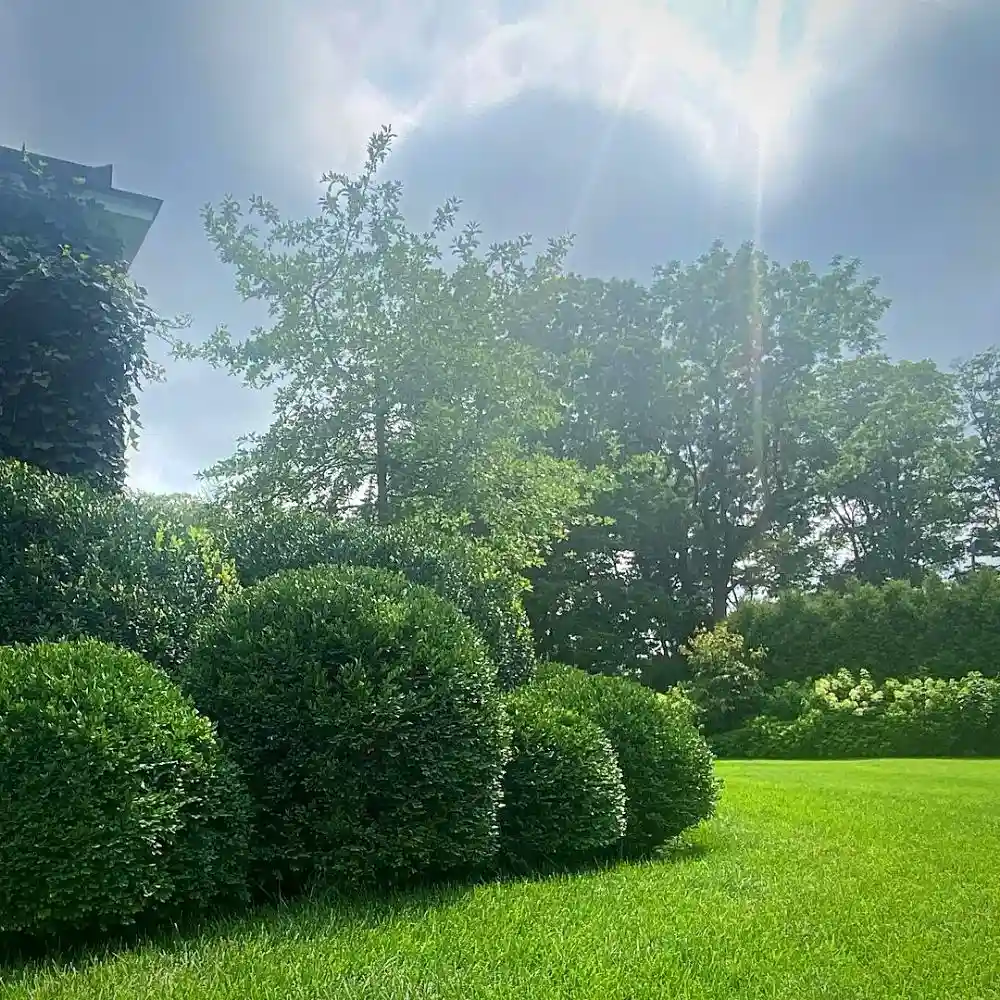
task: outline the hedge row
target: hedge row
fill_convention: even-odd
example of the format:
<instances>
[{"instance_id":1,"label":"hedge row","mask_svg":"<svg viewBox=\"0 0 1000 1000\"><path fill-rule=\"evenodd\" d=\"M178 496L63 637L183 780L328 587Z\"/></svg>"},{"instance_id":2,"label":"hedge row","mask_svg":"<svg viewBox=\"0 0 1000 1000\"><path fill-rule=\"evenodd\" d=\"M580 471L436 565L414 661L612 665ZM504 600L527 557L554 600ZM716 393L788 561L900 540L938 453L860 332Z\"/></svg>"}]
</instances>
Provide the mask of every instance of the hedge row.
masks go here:
<instances>
[{"instance_id":1,"label":"hedge row","mask_svg":"<svg viewBox=\"0 0 1000 1000\"><path fill-rule=\"evenodd\" d=\"M19 461L2 461L0 469L0 645L86 637L104 640L134 651L166 669L175 669L189 652L198 623L240 589L235 569L204 529L184 528L152 519L136 500L126 495L107 493L70 478L47 473Z\"/></svg>"},{"instance_id":2,"label":"hedge row","mask_svg":"<svg viewBox=\"0 0 1000 1000\"><path fill-rule=\"evenodd\" d=\"M569 669L502 699L480 640L456 610L427 589L381 571L330 568L279 574L242 595L205 630L184 675L189 691L218 714L218 731L166 675L133 653L93 640L0 647L0 793L8 805L0 817L0 938L12 934L40 936L111 930L136 922L153 925L247 900L258 893L287 895L330 887L346 890L404 884L501 866L535 869L650 849L712 814L718 789L708 750L687 717L658 696L622 678L594 678Z\"/></svg>"},{"instance_id":3,"label":"hedge row","mask_svg":"<svg viewBox=\"0 0 1000 1000\"><path fill-rule=\"evenodd\" d=\"M359 523L349 525L316 515L293 512L266 518L232 518L206 507L205 525L191 526L134 496L102 492L79 481L47 473L21 462L2 461L0 469L0 629L0 644L83 637L98 638L133 650L170 670L185 660L196 624L240 589L283 570L331 564L361 565L399 571L416 583L426 584L458 607L474 625L486 643L502 686L510 689L530 679L535 663L533 640L521 600L521 581L496 570L475 547L429 540L406 528L383 530Z\"/></svg>"},{"instance_id":4,"label":"hedge row","mask_svg":"<svg viewBox=\"0 0 1000 1000\"><path fill-rule=\"evenodd\" d=\"M974 672L959 679L921 678L878 682L866 671L856 674L843 670L808 684L790 682L775 689L765 701L763 713L736 730L713 737L711 743L720 756L740 758L823 759L851 758L1000 756L1000 681Z\"/></svg>"},{"instance_id":5,"label":"hedge row","mask_svg":"<svg viewBox=\"0 0 1000 1000\"><path fill-rule=\"evenodd\" d=\"M731 627L745 638L748 649L762 648L767 652L761 669L770 684L831 674L844 667L856 673L865 668L876 678L926 676L958 678L973 670L994 677L1000 670L996 649L1000 648L1000 574L985 569L953 582L931 577L920 587L896 580L881 586L855 585L842 592L824 591L814 594L791 593L769 602L745 602L729 619Z\"/></svg>"}]
</instances>

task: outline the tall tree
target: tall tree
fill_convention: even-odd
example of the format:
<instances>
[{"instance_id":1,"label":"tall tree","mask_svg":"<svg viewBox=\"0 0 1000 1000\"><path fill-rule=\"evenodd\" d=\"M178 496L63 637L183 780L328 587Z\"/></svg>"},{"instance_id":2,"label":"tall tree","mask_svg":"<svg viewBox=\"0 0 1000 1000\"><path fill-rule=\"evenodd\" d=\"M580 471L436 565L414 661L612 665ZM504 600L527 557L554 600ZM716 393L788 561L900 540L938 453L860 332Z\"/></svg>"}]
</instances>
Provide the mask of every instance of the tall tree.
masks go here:
<instances>
[{"instance_id":1,"label":"tall tree","mask_svg":"<svg viewBox=\"0 0 1000 1000\"><path fill-rule=\"evenodd\" d=\"M732 252L717 242L705 255L686 267L677 262L658 269L650 292L660 308L664 349L677 372L669 387L675 404L663 430L663 450L676 473L677 488L688 498L694 516L689 555L710 593L712 619L724 618L739 580L739 567L777 530L805 531L815 474L804 420L824 366L848 352L870 352L879 342L878 324L889 302L877 294L877 280L861 278L859 261L834 258L827 272L817 273L805 261L781 266L748 242Z\"/></svg>"},{"instance_id":2,"label":"tall tree","mask_svg":"<svg viewBox=\"0 0 1000 1000\"><path fill-rule=\"evenodd\" d=\"M823 367L847 354L871 352L879 343L878 323L889 302L877 294L877 281L861 277L859 263L838 258L821 274L802 261L783 267L748 243L731 252L718 242L690 266L674 263L656 270L652 284L576 279L565 282L559 310L537 334L559 358L568 400L567 418L554 430L558 449L585 462L606 462L618 471L619 487L601 501L605 525L573 532L547 567L534 574L535 595L528 604L543 644L592 668L619 669L622 662L659 675L695 625L725 616L734 594L749 587L773 589L813 573L816 466L809 420Z\"/></svg>"},{"instance_id":3,"label":"tall tree","mask_svg":"<svg viewBox=\"0 0 1000 1000\"><path fill-rule=\"evenodd\" d=\"M831 579L850 577L876 584L893 578L919 581L928 571L949 569L961 558L969 512L967 478L973 464L972 442L967 438L955 378L929 361L894 363L880 354L832 364L820 379L814 414L818 464L822 469L815 491L823 517L821 531L829 547Z\"/></svg>"},{"instance_id":4,"label":"tall tree","mask_svg":"<svg viewBox=\"0 0 1000 1000\"><path fill-rule=\"evenodd\" d=\"M1000 553L1000 348L992 347L957 365L956 373L966 418L974 434L972 445L974 454L970 479L970 550L973 562L980 556L994 556Z\"/></svg>"},{"instance_id":5,"label":"tall tree","mask_svg":"<svg viewBox=\"0 0 1000 1000\"><path fill-rule=\"evenodd\" d=\"M545 300L557 286L569 241L555 241L529 262L527 237L483 249L475 224L456 231L457 200L442 205L427 232L410 230L400 210L401 184L376 178L390 151L392 132L385 127L369 141L367 160L358 177L328 173L317 216L298 221L285 221L272 203L252 197L247 216L232 197L204 211L205 227L222 260L234 266L241 295L266 302L273 322L238 342L223 327L202 347L181 346L181 354L205 358L242 376L250 386L275 386L274 422L264 434L244 439L236 455L207 471L228 503L306 507L337 515L356 513L384 524L411 516L471 528L505 550L512 561L532 561L586 502L588 478L575 464L525 448L526 439L559 420L558 400L533 349L517 334L534 304ZM499 483L518 478L522 487L507 495ZM451 235L452 262L443 262L442 244ZM251 223L263 222L264 235Z\"/></svg>"},{"instance_id":6,"label":"tall tree","mask_svg":"<svg viewBox=\"0 0 1000 1000\"><path fill-rule=\"evenodd\" d=\"M603 466L615 471L613 487L598 498L595 521L573 529L532 577L533 588L525 602L543 653L595 671L634 673L648 670L704 619L704 595L691 575L688 557L689 506L674 490L673 473L661 452L662 432L672 407L671 362L662 349L657 310L647 288L633 281L607 280L570 275L565 278L550 312L539 311L529 334L550 359L564 395L566 418L551 430L548 441L555 453L576 459L588 468Z\"/></svg>"}]
</instances>

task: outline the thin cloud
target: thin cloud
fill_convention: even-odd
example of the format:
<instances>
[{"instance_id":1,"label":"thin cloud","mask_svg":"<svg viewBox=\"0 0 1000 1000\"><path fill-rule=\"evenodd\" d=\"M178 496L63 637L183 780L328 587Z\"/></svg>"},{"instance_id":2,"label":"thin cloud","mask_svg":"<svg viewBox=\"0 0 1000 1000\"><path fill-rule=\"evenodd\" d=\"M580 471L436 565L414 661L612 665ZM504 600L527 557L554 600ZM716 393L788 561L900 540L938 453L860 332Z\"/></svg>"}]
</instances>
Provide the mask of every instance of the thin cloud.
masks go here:
<instances>
[{"instance_id":1,"label":"thin cloud","mask_svg":"<svg viewBox=\"0 0 1000 1000\"><path fill-rule=\"evenodd\" d=\"M723 182L743 182L765 161L769 186L777 197L793 186L824 98L871 71L890 46L899 49L972 6L973 0L811 0L618 0L539 0L509 17L499 2L388 0L363 8L301 0L277 8L263 0L241 5L238 28L222 3L206 18L229 39L230 52L243 66L221 61L233 101L270 119L269 136L275 154L286 157L300 184L312 182L324 169L355 166L368 134L382 122L391 122L403 139L421 126L479 114L530 91L544 90L591 102L614 113L640 113L661 128L680 134L702 158L704 169ZM915 125L890 84L869 116L870 127ZM264 54L264 63L254 77L251 65ZM859 128L853 141L865 141Z\"/></svg>"}]
</instances>

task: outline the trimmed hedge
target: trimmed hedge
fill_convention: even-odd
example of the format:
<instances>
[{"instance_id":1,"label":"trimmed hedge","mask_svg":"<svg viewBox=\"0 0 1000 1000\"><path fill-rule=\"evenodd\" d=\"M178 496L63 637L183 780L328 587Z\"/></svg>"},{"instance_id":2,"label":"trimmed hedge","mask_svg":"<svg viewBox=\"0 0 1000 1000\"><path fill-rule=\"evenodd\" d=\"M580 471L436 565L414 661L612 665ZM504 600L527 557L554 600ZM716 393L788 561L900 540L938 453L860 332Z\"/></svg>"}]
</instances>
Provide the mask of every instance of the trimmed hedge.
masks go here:
<instances>
[{"instance_id":1,"label":"trimmed hedge","mask_svg":"<svg viewBox=\"0 0 1000 1000\"><path fill-rule=\"evenodd\" d=\"M173 917L245 896L248 800L235 770L222 755L210 725L161 671L134 654L91 639L77 642L0 647L0 889L0 931L40 935L117 928L143 918Z\"/></svg>"},{"instance_id":2,"label":"trimmed hedge","mask_svg":"<svg viewBox=\"0 0 1000 1000\"><path fill-rule=\"evenodd\" d=\"M627 828L624 844L628 851L642 853L661 844L713 815L720 788L714 773L713 755L693 722L691 702L679 697L667 697L626 678L591 674L559 664L543 664L531 689L554 704L581 714L605 731L618 756L627 794Z\"/></svg>"},{"instance_id":3,"label":"trimmed hedge","mask_svg":"<svg viewBox=\"0 0 1000 1000\"><path fill-rule=\"evenodd\" d=\"M792 680L801 681L834 673L842 667L856 673L865 668L876 678L926 676L958 678L972 671L995 677L1000 671L1000 574L987 568L952 582L931 577L920 587L898 580L882 585L851 585L843 591L824 591L814 594L789 593L774 601L746 601L728 618L732 628L743 635L749 648L763 647L767 652L761 665L767 685Z\"/></svg>"},{"instance_id":4,"label":"trimmed hedge","mask_svg":"<svg viewBox=\"0 0 1000 1000\"><path fill-rule=\"evenodd\" d=\"M381 528L360 522L337 521L315 513L296 511L232 518L215 511L209 525L234 560L243 583L248 587L279 571L331 564L366 566L400 572L413 582L426 585L456 606L479 631L497 667L500 685L510 690L531 679L536 663L533 635L521 600L524 581L496 569L473 544L463 545L457 539L431 538L405 527Z\"/></svg>"},{"instance_id":5,"label":"trimmed hedge","mask_svg":"<svg viewBox=\"0 0 1000 1000\"><path fill-rule=\"evenodd\" d=\"M73 479L51 474L20 462L8 461L0 465L0 644L93 637L128 648L172 671L187 654L198 622L240 588L233 565L223 557L206 529L177 529L151 518L134 498L100 491Z\"/></svg>"},{"instance_id":6,"label":"trimmed hedge","mask_svg":"<svg viewBox=\"0 0 1000 1000\"><path fill-rule=\"evenodd\" d=\"M487 860L497 851L502 772L509 752L509 736L493 665L479 637L454 607L427 588L408 582L402 575L364 567L319 567L275 574L241 594L204 626L182 678L199 707L217 721L221 740L245 772L256 809L252 841L252 877L261 888L286 894L321 885L397 884L465 869Z\"/></svg>"},{"instance_id":7,"label":"trimmed hedge","mask_svg":"<svg viewBox=\"0 0 1000 1000\"><path fill-rule=\"evenodd\" d=\"M739 729L716 737L711 742L720 756L736 758L828 759L849 758L1000 756L1000 681L974 672L960 679L920 678L902 681L891 678L879 684L864 670L858 677L845 670L803 686L787 685L777 691L765 708L766 714L752 720Z\"/></svg>"},{"instance_id":8,"label":"trimmed hedge","mask_svg":"<svg viewBox=\"0 0 1000 1000\"><path fill-rule=\"evenodd\" d=\"M617 755L603 729L576 713L549 702L530 689L520 689L505 702L512 728L512 756L504 775L504 807L501 813L501 857L505 863L518 868L569 863L603 854L620 842L626 831L625 787Z\"/></svg>"}]
</instances>

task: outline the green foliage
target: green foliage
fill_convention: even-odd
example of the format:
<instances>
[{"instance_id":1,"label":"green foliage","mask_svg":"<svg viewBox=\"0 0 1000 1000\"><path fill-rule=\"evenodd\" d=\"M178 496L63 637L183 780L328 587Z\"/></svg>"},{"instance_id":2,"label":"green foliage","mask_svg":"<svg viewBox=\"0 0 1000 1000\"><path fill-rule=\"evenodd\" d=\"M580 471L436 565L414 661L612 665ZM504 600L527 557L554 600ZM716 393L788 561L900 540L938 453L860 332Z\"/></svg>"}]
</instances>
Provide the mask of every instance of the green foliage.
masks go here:
<instances>
[{"instance_id":1,"label":"green foliage","mask_svg":"<svg viewBox=\"0 0 1000 1000\"><path fill-rule=\"evenodd\" d=\"M210 725L162 673L135 654L92 640L70 643L0 646L0 890L0 932L60 933L109 928L148 918L172 917L245 896L248 803L236 772L221 754Z\"/></svg>"},{"instance_id":2,"label":"green foliage","mask_svg":"<svg viewBox=\"0 0 1000 1000\"><path fill-rule=\"evenodd\" d=\"M51 177L43 165L25 159L12 170L0 170L0 218L4 219L0 242L0 459L17 458L54 472L76 475L112 488L124 484L126 440L134 440L138 423L136 391L142 379L158 378L158 370L146 356L146 339L163 325L145 303L145 291L130 281L103 208L80 203L78 186L71 179Z\"/></svg>"},{"instance_id":3,"label":"green foliage","mask_svg":"<svg viewBox=\"0 0 1000 1000\"><path fill-rule=\"evenodd\" d=\"M243 582L248 586L281 570L303 569L322 564L359 565L398 571L415 583L426 585L457 606L475 627L487 645L502 686L510 689L530 679L535 663L533 640L521 601L522 580L491 561L488 554L463 539L430 534L402 525L381 528L355 520L347 523L301 510L263 515L217 516L209 521L235 561Z\"/></svg>"},{"instance_id":4,"label":"green foliage","mask_svg":"<svg viewBox=\"0 0 1000 1000\"><path fill-rule=\"evenodd\" d=\"M790 593L770 602L746 602L729 618L732 629L743 636L748 646L767 649L762 666L768 685L830 674L843 667L855 672L867 668L875 678L916 676L919 672L943 678L956 678L974 670L993 677L999 671L996 651L1000 646L1000 575L991 570L982 570L951 582L929 577L920 587L898 580L879 586L854 584L841 591L824 590L814 594Z\"/></svg>"},{"instance_id":5,"label":"green foliage","mask_svg":"<svg viewBox=\"0 0 1000 1000\"><path fill-rule=\"evenodd\" d=\"M204 212L205 228L222 261L235 267L237 287L244 297L265 302L275 322L235 341L224 327L202 346L177 345L178 355L201 358L242 377L252 387L276 386L273 423L264 434L245 439L238 452L206 473L220 481L225 499L244 507L298 507L343 515L359 507L381 525L441 511L479 533L517 569L534 562L584 507L589 475L573 463L528 445L558 418L560 399L537 352L515 335L554 297L569 241L556 240L529 262L527 237L482 249L479 229L474 223L455 233L459 202L453 198L438 209L427 232L411 230L400 210L401 184L378 179L394 135L385 127L370 138L365 166L357 177L328 173L317 216L299 221L283 219L273 203L251 197L247 212L231 197ZM442 262L444 244L450 240L454 266Z\"/></svg>"},{"instance_id":6,"label":"green foliage","mask_svg":"<svg viewBox=\"0 0 1000 1000\"><path fill-rule=\"evenodd\" d=\"M558 664L544 664L530 689L555 705L574 711L603 729L618 755L627 794L627 828L624 845L632 852L646 852L713 815L719 791L713 768L713 756L690 718L689 705L679 699L667 698L626 678L591 674Z\"/></svg>"},{"instance_id":7,"label":"green foliage","mask_svg":"<svg viewBox=\"0 0 1000 1000\"><path fill-rule=\"evenodd\" d=\"M221 555L210 534L204 528L176 528L153 519L129 496L109 494L67 477L47 473L18 461L0 463L0 644L92 636L135 651L171 671L186 655L197 623L239 588L234 566Z\"/></svg>"},{"instance_id":8,"label":"green foliage","mask_svg":"<svg viewBox=\"0 0 1000 1000\"><path fill-rule=\"evenodd\" d=\"M531 868L540 865L562 864L595 857L619 843L626 832L626 793L618 757L603 729L572 711L551 703L539 692L523 688L505 700L512 731L512 756L504 775L504 807L501 813L501 858L512 866Z\"/></svg>"},{"instance_id":9,"label":"green foliage","mask_svg":"<svg viewBox=\"0 0 1000 1000\"><path fill-rule=\"evenodd\" d=\"M600 504L604 525L573 532L545 568L533 575L536 596L528 605L543 653L595 671L610 664L636 666L660 688L680 678L677 648L698 625L723 619L736 591L797 584L813 577L817 477L823 469L814 420L822 373L848 352L871 353L879 343L878 323L888 304L857 262L837 258L822 272L801 261L782 266L748 243L732 251L718 243L694 262L657 268L650 284L568 278L555 316L537 321L536 341L555 357L567 404L565 417L548 439L556 453L576 458L587 468L606 463L620 483Z\"/></svg>"},{"instance_id":10,"label":"green foliage","mask_svg":"<svg viewBox=\"0 0 1000 1000\"><path fill-rule=\"evenodd\" d=\"M808 681L786 681L768 690L762 698L759 714L781 721L793 721L808 710L813 694L813 683Z\"/></svg>"},{"instance_id":11,"label":"green foliage","mask_svg":"<svg viewBox=\"0 0 1000 1000\"><path fill-rule=\"evenodd\" d=\"M929 361L893 363L880 354L845 360L823 371L811 413L816 461L820 470L814 491L829 555L822 573L830 580L849 578L875 583L891 579L908 579L918 583L928 571L951 569L964 553L962 535L969 518L967 480L973 457L972 442L966 435L955 379Z\"/></svg>"},{"instance_id":12,"label":"green foliage","mask_svg":"<svg viewBox=\"0 0 1000 1000\"><path fill-rule=\"evenodd\" d=\"M485 861L496 851L502 773L509 749L509 736L491 662L481 641L455 608L428 589L382 569L330 566L278 573L241 594L204 627L183 677L198 706L218 722L220 738L246 773L257 811L252 842L254 879L262 887L288 893L321 883L352 887L442 875Z\"/></svg>"},{"instance_id":13,"label":"green foliage","mask_svg":"<svg viewBox=\"0 0 1000 1000\"><path fill-rule=\"evenodd\" d=\"M615 488L597 497L592 522L573 528L565 540L557 544L545 565L530 572L532 588L524 600L542 655L594 672L633 676L640 673L657 687L666 686L684 666L664 656L666 644L689 634L710 615L707 594L685 588L678 579L689 529L685 502L676 494L665 462L652 456L637 456L617 464Z\"/></svg>"},{"instance_id":14,"label":"green foliage","mask_svg":"<svg viewBox=\"0 0 1000 1000\"><path fill-rule=\"evenodd\" d=\"M189 528L209 528L213 522L213 509L210 498L184 493L163 494L140 491L132 491L132 495L141 509L152 519L185 530Z\"/></svg>"},{"instance_id":15,"label":"green foliage","mask_svg":"<svg viewBox=\"0 0 1000 1000\"><path fill-rule=\"evenodd\" d=\"M876 682L866 670L856 675L845 669L816 680L807 695L800 715L788 720L764 715L714 741L717 751L727 756L793 758L946 757L1000 755L1000 681L973 672L959 679L921 678Z\"/></svg>"},{"instance_id":16,"label":"green foliage","mask_svg":"<svg viewBox=\"0 0 1000 1000\"><path fill-rule=\"evenodd\" d=\"M964 411L963 416L972 429L972 469L968 484L970 516L969 521L969 542L974 568L977 555L994 556L1000 553L1000 347L994 346L958 365L956 372L957 385Z\"/></svg>"},{"instance_id":17,"label":"green foliage","mask_svg":"<svg viewBox=\"0 0 1000 1000\"><path fill-rule=\"evenodd\" d=\"M765 655L762 649L747 649L744 637L730 628L729 623L724 621L709 629L697 630L681 651L687 661L690 677L686 688L698 710L706 733L722 732L735 728L758 711L763 697L761 663Z\"/></svg>"}]
</instances>

